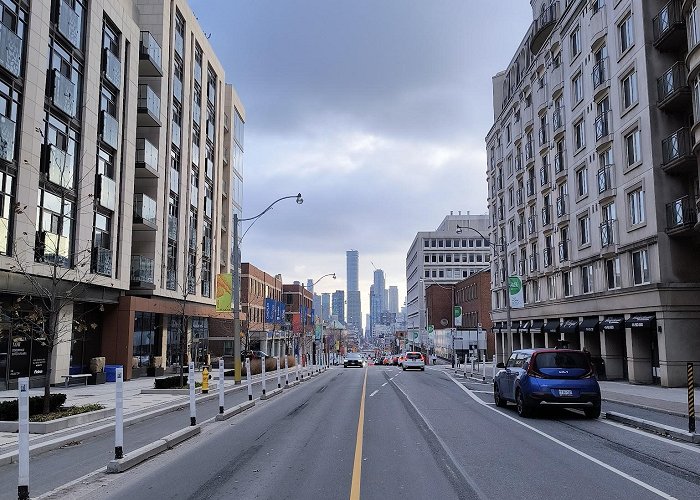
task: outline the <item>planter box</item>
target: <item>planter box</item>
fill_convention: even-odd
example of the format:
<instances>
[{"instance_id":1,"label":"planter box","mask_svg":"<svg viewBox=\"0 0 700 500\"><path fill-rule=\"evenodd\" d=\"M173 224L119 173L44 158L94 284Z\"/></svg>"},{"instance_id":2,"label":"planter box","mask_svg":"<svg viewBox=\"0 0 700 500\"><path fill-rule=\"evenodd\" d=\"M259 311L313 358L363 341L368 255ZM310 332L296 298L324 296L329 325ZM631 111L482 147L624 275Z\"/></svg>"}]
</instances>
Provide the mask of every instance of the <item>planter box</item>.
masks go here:
<instances>
[{"instance_id":1,"label":"planter box","mask_svg":"<svg viewBox=\"0 0 700 500\"><path fill-rule=\"evenodd\" d=\"M88 384L91 385L105 384L106 382L106 376L105 372L97 372L99 373L94 373L88 381Z\"/></svg>"},{"instance_id":2,"label":"planter box","mask_svg":"<svg viewBox=\"0 0 700 500\"><path fill-rule=\"evenodd\" d=\"M134 379L146 376L147 374L147 368L145 367L138 367L136 368L132 368L132 374L131 378Z\"/></svg>"},{"instance_id":3,"label":"planter box","mask_svg":"<svg viewBox=\"0 0 700 500\"><path fill-rule=\"evenodd\" d=\"M150 377L160 377L164 375L165 371L165 369L161 367L148 367L147 370L147 376Z\"/></svg>"},{"instance_id":4,"label":"planter box","mask_svg":"<svg viewBox=\"0 0 700 500\"><path fill-rule=\"evenodd\" d=\"M45 434L92 422L104 419L113 416L116 411L112 408L109 408L61 418L46 422L29 422L29 432L32 434ZM0 432L18 432L18 421L0 421Z\"/></svg>"}]
</instances>

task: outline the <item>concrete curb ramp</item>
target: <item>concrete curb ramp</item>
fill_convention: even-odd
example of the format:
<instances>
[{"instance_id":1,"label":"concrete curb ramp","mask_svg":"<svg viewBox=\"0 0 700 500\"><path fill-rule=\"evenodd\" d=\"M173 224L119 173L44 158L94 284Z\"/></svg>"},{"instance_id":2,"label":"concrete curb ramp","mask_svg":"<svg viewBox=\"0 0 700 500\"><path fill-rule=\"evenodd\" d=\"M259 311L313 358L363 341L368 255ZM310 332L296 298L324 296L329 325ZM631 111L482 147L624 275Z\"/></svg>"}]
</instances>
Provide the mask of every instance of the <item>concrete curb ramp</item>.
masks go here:
<instances>
[{"instance_id":1,"label":"concrete curb ramp","mask_svg":"<svg viewBox=\"0 0 700 500\"><path fill-rule=\"evenodd\" d=\"M235 406L229 409L224 411L224 413L217 414L215 418L216 421L223 421L248 409L255 405L255 401L253 399L252 401L248 401Z\"/></svg>"},{"instance_id":2,"label":"concrete curb ramp","mask_svg":"<svg viewBox=\"0 0 700 500\"><path fill-rule=\"evenodd\" d=\"M696 433L691 433L682 429L627 415L615 412L606 412L605 417L607 419L656 433L668 436L691 443L700 444L700 434Z\"/></svg>"},{"instance_id":3,"label":"concrete curb ramp","mask_svg":"<svg viewBox=\"0 0 700 500\"><path fill-rule=\"evenodd\" d=\"M283 392L283 388L277 388L270 391L266 391L266 393L260 396L261 401L262 400L266 400L271 398Z\"/></svg>"},{"instance_id":4,"label":"concrete curb ramp","mask_svg":"<svg viewBox=\"0 0 700 500\"><path fill-rule=\"evenodd\" d=\"M182 429L164 437L156 441L127 454L124 458L117 460L113 460L108 463L106 470L107 473L121 473L155 456L200 433L202 428L198 425Z\"/></svg>"}]
</instances>

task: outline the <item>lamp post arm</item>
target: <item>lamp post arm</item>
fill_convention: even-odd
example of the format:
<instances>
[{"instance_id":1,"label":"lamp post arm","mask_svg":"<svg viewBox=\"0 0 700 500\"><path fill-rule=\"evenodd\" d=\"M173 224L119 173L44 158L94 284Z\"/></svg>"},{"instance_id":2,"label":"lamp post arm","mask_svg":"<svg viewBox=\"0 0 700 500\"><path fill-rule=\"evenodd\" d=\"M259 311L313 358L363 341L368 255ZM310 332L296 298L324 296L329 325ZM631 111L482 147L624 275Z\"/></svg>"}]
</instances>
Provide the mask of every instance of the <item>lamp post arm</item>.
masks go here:
<instances>
[{"instance_id":1,"label":"lamp post arm","mask_svg":"<svg viewBox=\"0 0 700 500\"><path fill-rule=\"evenodd\" d=\"M274 205L283 200L287 199L296 198L297 200L301 200L301 195L300 193L296 195L281 197L273 202L264 210L259 214L253 217L239 219L239 222L245 222L253 220L259 218L270 210L271 210Z\"/></svg>"}]
</instances>

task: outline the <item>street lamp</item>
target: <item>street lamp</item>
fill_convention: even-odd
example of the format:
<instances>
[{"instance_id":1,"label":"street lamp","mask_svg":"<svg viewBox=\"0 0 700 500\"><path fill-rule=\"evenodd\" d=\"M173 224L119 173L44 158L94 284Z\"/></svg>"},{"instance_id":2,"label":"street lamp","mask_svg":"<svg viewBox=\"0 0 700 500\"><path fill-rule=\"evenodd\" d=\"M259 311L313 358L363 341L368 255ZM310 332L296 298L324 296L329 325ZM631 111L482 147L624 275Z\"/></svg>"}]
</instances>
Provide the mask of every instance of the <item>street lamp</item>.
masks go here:
<instances>
[{"instance_id":1,"label":"street lamp","mask_svg":"<svg viewBox=\"0 0 700 500\"><path fill-rule=\"evenodd\" d=\"M305 313L302 319L302 337L303 341L302 346L305 352L306 338L306 319L307 315ZM311 286L314 286L323 279L330 276L334 279L336 279L336 273L329 273L324 275L313 281ZM312 353L313 359L314 364L316 360L316 343L315 338L313 344L314 347ZM302 291L300 301L303 302L305 286L302 282Z\"/></svg>"},{"instance_id":2,"label":"street lamp","mask_svg":"<svg viewBox=\"0 0 700 500\"><path fill-rule=\"evenodd\" d=\"M283 200L295 198L297 204L301 205L304 201L300 192L296 195L281 197L273 202L264 210L259 214L253 217L243 219L239 219L238 214L234 211L233 218L233 258L234 256L232 281L233 289L233 305L234 327L234 384L240 384L242 372L241 367L241 343L240 334L241 330L240 317L240 275L241 255L238 234L238 226L239 222L254 221L259 218L272 209L274 205Z\"/></svg>"},{"instance_id":3,"label":"street lamp","mask_svg":"<svg viewBox=\"0 0 700 500\"><path fill-rule=\"evenodd\" d=\"M461 234L463 229L474 231L490 246L494 248L495 256L497 260L500 260L499 247L501 251L506 251L504 267L506 278L506 287L507 291L506 298L506 309L507 335L509 344L509 348L512 352L513 342L513 336L511 326L511 305L510 300L508 260L507 252L505 249L505 244L493 243L477 229L469 226L461 226L457 224L456 234Z\"/></svg>"}]
</instances>

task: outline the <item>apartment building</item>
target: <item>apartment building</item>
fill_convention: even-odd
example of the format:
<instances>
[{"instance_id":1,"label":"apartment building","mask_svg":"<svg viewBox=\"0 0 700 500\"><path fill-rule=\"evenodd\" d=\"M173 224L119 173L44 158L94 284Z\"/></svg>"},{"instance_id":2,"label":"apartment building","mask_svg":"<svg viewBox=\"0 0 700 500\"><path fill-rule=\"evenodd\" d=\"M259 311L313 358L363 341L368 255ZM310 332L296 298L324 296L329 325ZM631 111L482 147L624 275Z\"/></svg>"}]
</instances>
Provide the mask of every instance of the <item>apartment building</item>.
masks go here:
<instances>
[{"instance_id":1,"label":"apartment building","mask_svg":"<svg viewBox=\"0 0 700 500\"><path fill-rule=\"evenodd\" d=\"M418 232L407 253L406 264L407 299L407 312L406 327L409 333L409 339L418 334L421 342L427 345L428 341L426 317L425 289L433 283L444 285L456 283L489 265L491 254L489 243L482 236L488 236L488 215L473 215L469 213L464 214L460 211L456 214L452 212L446 216L435 231Z\"/></svg>"},{"instance_id":2,"label":"apartment building","mask_svg":"<svg viewBox=\"0 0 700 500\"><path fill-rule=\"evenodd\" d=\"M315 316L313 308L312 293L304 285L297 281L293 283L283 285L283 294L285 305L285 318L287 323L290 327L287 331L286 347L288 354L303 355L311 356L315 352L316 344L313 337L315 322Z\"/></svg>"},{"instance_id":3,"label":"apartment building","mask_svg":"<svg viewBox=\"0 0 700 500\"><path fill-rule=\"evenodd\" d=\"M272 276L249 263L241 263L241 308L243 320L242 332L244 337L243 350L261 350L271 355L281 355L281 344L285 336L282 331L284 320L284 312L285 308L281 275Z\"/></svg>"},{"instance_id":4,"label":"apartment building","mask_svg":"<svg viewBox=\"0 0 700 500\"><path fill-rule=\"evenodd\" d=\"M107 362L124 365L127 379L153 367L179 361L180 335L186 333L188 354L196 357L206 346L209 320L215 320L213 285L216 273L230 270L228 219L235 209L240 213L241 168L245 111L233 88L225 84L225 72L185 0L49 0L45 1L3 0L0 30L0 93L4 105L0 113L0 218L0 297L4 313L19 296L36 303L47 300L35 285L51 288L54 270L58 270L61 307L59 324L64 339L53 352L51 382L60 382L62 374L86 372L91 357L106 356ZM11 385L17 376L33 374L33 384L43 377L41 344L24 337L5 312L0 330L0 388ZM14 348L20 346L26 355L12 359ZM187 325L181 327L180 318L187 317ZM74 326L88 324L88 330Z\"/></svg>"},{"instance_id":5,"label":"apartment building","mask_svg":"<svg viewBox=\"0 0 700 500\"><path fill-rule=\"evenodd\" d=\"M674 386L686 384L686 362L700 362L700 273L692 258L698 251L697 214L698 169L696 156L699 88L697 82L698 21L695 2L640 0L532 0L533 21L506 70L493 77L494 124L487 136L490 231L496 257L492 263L493 316L500 359L519 347L555 346L562 341L574 348L584 348L604 360L607 378ZM525 307L511 310L512 324L506 324L506 276L519 275L523 282Z\"/></svg>"}]
</instances>

